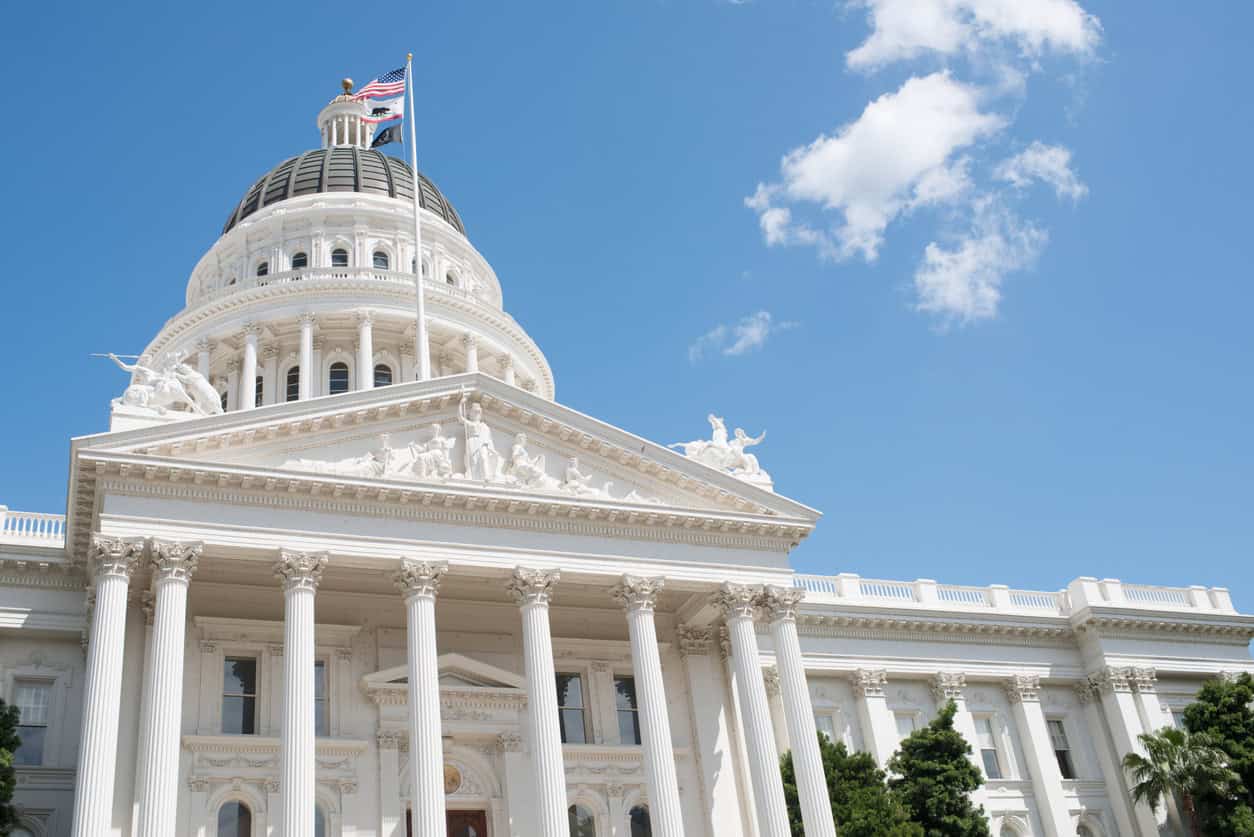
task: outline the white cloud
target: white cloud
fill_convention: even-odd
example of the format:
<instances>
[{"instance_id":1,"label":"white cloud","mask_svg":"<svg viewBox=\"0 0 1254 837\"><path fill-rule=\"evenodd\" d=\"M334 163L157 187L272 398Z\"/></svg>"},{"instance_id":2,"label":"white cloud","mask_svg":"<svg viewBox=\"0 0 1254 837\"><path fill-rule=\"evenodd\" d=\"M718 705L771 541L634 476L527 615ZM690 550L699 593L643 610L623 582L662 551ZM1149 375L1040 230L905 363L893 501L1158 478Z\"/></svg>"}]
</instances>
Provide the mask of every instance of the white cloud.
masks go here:
<instances>
[{"instance_id":1,"label":"white cloud","mask_svg":"<svg viewBox=\"0 0 1254 837\"><path fill-rule=\"evenodd\" d=\"M918 310L938 315L944 322L965 324L996 317L1001 297L1001 286L1007 274L1030 267L1035 262L1048 239L1047 233L1033 224L1020 219L995 197L984 196L975 203L972 228L949 249L931 241L925 249L924 257L914 276Z\"/></svg>"},{"instance_id":2,"label":"white cloud","mask_svg":"<svg viewBox=\"0 0 1254 837\"><path fill-rule=\"evenodd\" d=\"M710 352L715 352L728 356L737 356L762 348L772 334L795 327L797 323L788 321L776 321L771 313L763 309L744 317L735 323L718 325L698 338L690 346L688 350L689 361L695 363Z\"/></svg>"},{"instance_id":3,"label":"white cloud","mask_svg":"<svg viewBox=\"0 0 1254 837\"><path fill-rule=\"evenodd\" d=\"M1047 145L1035 140L1024 151L1004 161L996 168L995 175L998 179L1008 182L1020 189L1027 187L1034 180L1038 180L1052 187L1058 198L1069 198L1075 202L1087 195L1088 189L1071 168L1071 152L1065 147Z\"/></svg>"},{"instance_id":4,"label":"white cloud","mask_svg":"<svg viewBox=\"0 0 1254 837\"><path fill-rule=\"evenodd\" d=\"M955 153L1000 130L1005 123L1001 116L980 111L981 90L957 81L944 72L908 79L897 92L885 94L868 104L860 117L831 136L825 135L783 156L780 184L761 184L745 204L757 212L767 244L811 244L826 254L844 259L860 253L867 261L876 259L886 228L895 217L915 207L952 201L969 189L968 160L954 160ZM842 221L824 231L794 220L792 209L780 203L811 204L842 214Z\"/></svg>"},{"instance_id":5,"label":"white cloud","mask_svg":"<svg viewBox=\"0 0 1254 837\"><path fill-rule=\"evenodd\" d=\"M914 59L929 53L948 56L960 53L975 53L991 45L1008 42L1031 60L1048 50L1084 56L1093 55L1101 36L1101 23L1073 0L854 0L854 5L866 7L872 31L865 41L845 56L851 68L873 70L897 61Z\"/></svg>"}]
</instances>

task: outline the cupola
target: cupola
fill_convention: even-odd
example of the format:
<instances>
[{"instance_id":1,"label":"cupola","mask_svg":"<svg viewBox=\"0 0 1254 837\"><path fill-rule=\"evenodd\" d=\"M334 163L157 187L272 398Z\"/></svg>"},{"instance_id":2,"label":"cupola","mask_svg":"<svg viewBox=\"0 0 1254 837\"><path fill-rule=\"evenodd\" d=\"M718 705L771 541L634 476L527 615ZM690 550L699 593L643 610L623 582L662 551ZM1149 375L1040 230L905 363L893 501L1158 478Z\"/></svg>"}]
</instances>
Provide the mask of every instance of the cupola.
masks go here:
<instances>
[{"instance_id":1,"label":"cupola","mask_svg":"<svg viewBox=\"0 0 1254 837\"><path fill-rule=\"evenodd\" d=\"M343 92L337 96L320 111L317 120L323 148L342 146L362 148L369 148L372 138L371 126L363 120L368 114L366 101L355 98L352 94L353 80L345 77L342 81Z\"/></svg>"}]
</instances>

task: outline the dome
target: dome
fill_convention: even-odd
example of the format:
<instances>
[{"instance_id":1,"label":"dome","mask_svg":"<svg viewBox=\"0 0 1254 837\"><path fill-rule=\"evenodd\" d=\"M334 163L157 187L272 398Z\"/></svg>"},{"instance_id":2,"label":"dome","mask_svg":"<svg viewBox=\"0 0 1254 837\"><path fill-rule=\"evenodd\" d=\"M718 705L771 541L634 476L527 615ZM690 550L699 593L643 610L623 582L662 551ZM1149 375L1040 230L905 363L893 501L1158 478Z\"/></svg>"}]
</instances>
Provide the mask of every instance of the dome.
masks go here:
<instances>
[{"instance_id":1,"label":"dome","mask_svg":"<svg viewBox=\"0 0 1254 837\"><path fill-rule=\"evenodd\" d=\"M236 224L264 207L273 205L291 197L324 192L353 192L372 193L412 201L412 173L409 165L402 160L378 151L346 146L337 146L309 151L284 161L255 182L232 212L223 229L223 234L229 232ZM420 173L421 190L420 201L423 208L439 216L464 236L465 230L456 210L431 181Z\"/></svg>"}]
</instances>

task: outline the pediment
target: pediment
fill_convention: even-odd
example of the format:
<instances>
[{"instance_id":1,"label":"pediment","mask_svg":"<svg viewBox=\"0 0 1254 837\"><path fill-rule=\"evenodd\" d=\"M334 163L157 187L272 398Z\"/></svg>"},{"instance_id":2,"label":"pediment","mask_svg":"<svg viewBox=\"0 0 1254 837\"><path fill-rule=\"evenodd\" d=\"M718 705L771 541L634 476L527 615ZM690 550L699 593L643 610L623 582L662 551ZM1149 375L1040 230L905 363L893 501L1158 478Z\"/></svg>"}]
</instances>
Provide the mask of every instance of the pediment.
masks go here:
<instances>
[{"instance_id":1,"label":"pediment","mask_svg":"<svg viewBox=\"0 0 1254 837\"><path fill-rule=\"evenodd\" d=\"M438 659L439 682L442 689L525 690L525 679L514 673L464 655L452 652L441 655ZM363 687L368 691L392 688L408 684L408 669L406 665L400 665L366 675L362 680Z\"/></svg>"},{"instance_id":2,"label":"pediment","mask_svg":"<svg viewBox=\"0 0 1254 837\"><path fill-rule=\"evenodd\" d=\"M257 487L292 485L312 481L328 485L374 486L385 494L422 496L425 492L489 494L526 504L529 498L552 499L567 503L630 507L648 515L663 515L669 510L691 510L782 518L805 535L819 516L812 509L666 448L481 374L475 373L266 407L75 440L76 470L80 460L115 459L121 469L197 472Z\"/></svg>"}]
</instances>

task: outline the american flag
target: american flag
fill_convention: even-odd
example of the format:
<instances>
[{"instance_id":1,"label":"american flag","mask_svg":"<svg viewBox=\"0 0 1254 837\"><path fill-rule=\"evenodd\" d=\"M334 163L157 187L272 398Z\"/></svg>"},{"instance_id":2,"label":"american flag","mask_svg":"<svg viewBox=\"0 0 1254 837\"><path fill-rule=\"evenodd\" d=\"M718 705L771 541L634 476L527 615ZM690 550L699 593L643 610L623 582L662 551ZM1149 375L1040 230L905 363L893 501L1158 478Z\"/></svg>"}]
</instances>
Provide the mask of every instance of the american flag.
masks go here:
<instances>
[{"instance_id":1,"label":"american flag","mask_svg":"<svg viewBox=\"0 0 1254 837\"><path fill-rule=\"evenodd\" d=\"M401 67L372 80L357 91L353 97L360 99L375 98L390 98L404 93L405 87L406 67Z\"/></svg>"}]
</instances>

